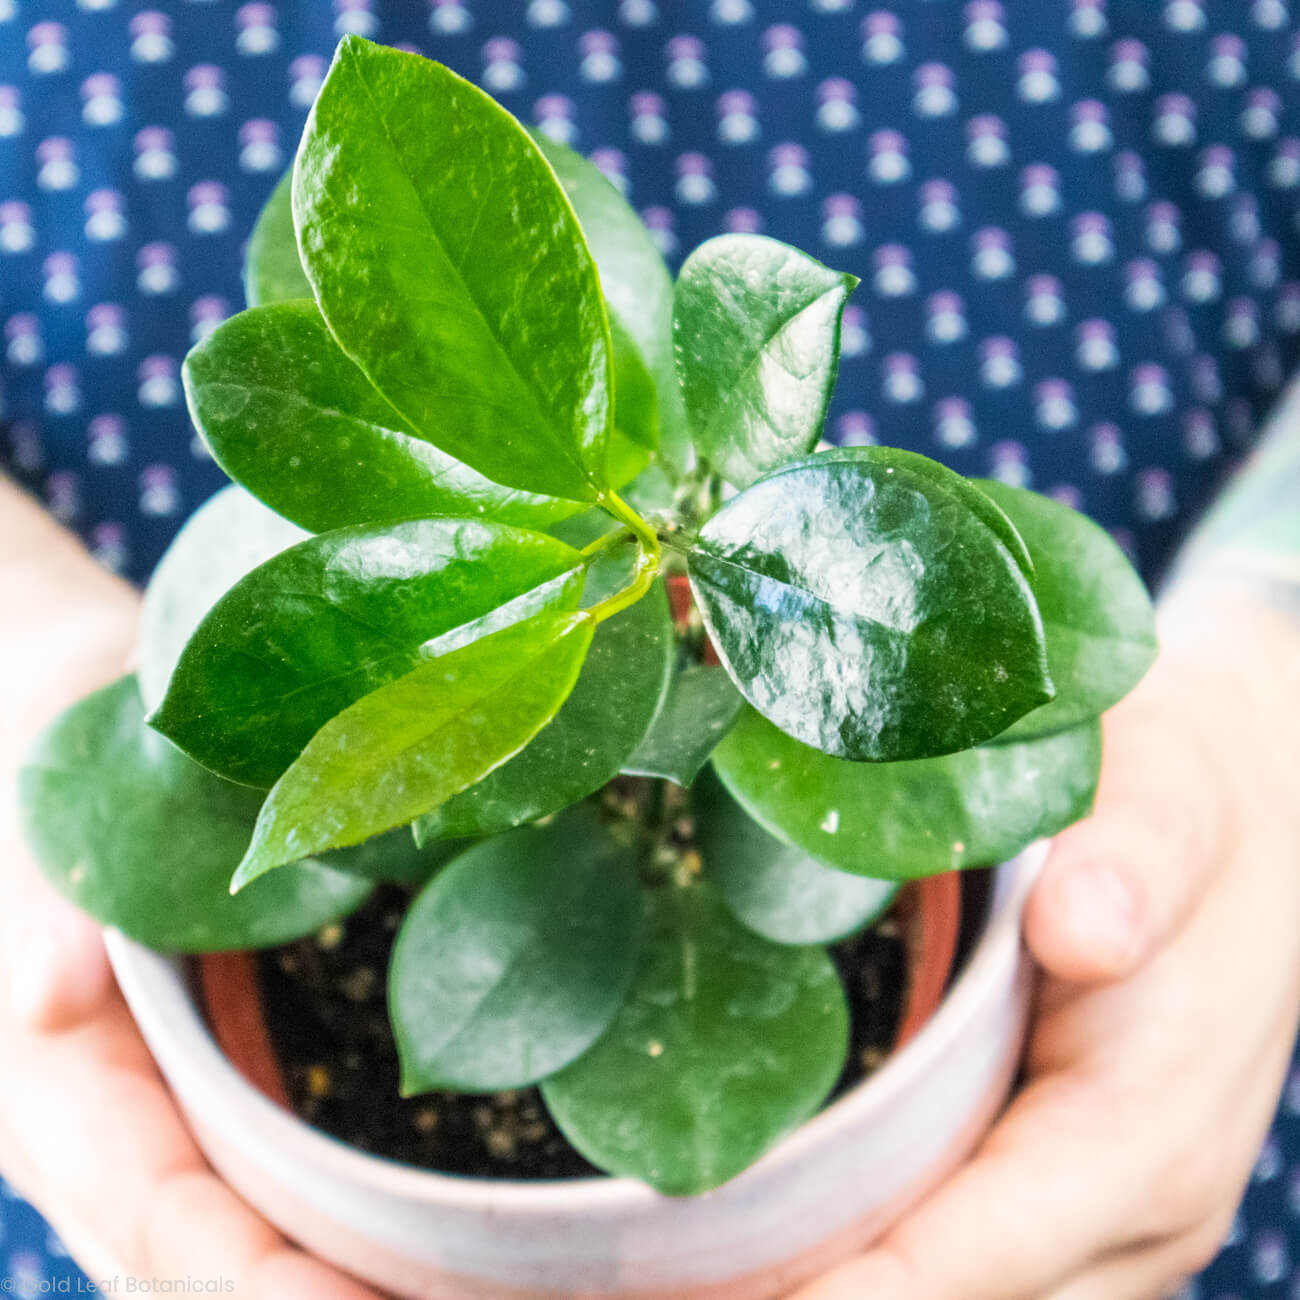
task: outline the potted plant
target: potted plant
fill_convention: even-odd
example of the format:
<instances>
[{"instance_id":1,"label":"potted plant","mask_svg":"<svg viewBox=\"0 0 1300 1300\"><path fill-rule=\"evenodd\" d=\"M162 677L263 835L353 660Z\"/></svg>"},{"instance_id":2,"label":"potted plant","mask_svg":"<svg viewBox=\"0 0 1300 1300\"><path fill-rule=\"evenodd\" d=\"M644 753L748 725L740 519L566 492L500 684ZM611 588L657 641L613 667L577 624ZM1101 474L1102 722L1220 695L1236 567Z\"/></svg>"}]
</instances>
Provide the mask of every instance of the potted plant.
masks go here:
<instances>
[{"instance_id":1,"label":"potted plant","mask_svg":"<svg viewBox=\"0 0 1300 1300\"><path fill-rule=\"evenodd\" d=\"M434 62L346 37L318 94L292 171L273 196L248 244L248 310L217 327L186 358L185 386L196 427L234 482L186 526L149 586L138 672L86 698L50 726L21 777L29 840L54 884L107 925L122 988L210 1157L240 1191L305 1244L399 1294L769 1296L858 1244L971 1144L998 1104L1014 1064L1027 986L1016 921L1036 842L1086 813L1098 778L1100 713L1135 685L1156 651L1144 588L1108 537L1064 506L1009 485L969 481L921 455L875 446L816 450L837 369L841 312L855 281L774 240L741 234L712 239L688 257L674 285L638 219L597 171ZM526 1126L562 1135L580 1179L457 1178L366 1155L321 1135L244 1083L207 1033L178 955L337 942L365 907L391 943L386 1002L405 1095L436 1098L433 1115L534 1089ZM923 920L956 891L954 869L1000 864L966 969L916 1041L824 1111L833 1087L868 1073L840 972L858 935L896 935L901 881L906 931L928 934L940 965L892 1000L909 1037L942 991L956 936ZM233 974L244 993L217 1030L269 1093L280 1085L251 1004L250 962L209 961L205 983Z\"/></svg>"}]
</instances>

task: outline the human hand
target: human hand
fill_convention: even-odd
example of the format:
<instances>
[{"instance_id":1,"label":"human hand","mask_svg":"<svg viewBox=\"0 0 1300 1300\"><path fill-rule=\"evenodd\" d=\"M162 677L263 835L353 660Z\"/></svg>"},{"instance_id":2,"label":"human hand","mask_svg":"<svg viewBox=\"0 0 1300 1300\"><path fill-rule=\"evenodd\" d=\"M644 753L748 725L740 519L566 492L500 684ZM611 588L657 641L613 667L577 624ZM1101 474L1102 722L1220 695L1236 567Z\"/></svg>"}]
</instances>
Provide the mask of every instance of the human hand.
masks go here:
<instances>
[{"instance_id":1,"label":"human hand","mask_svg":"<svg viewBox=\"0 0 1300 1300\"><path fill-rule=\"evenodd\" d=\"M93 1277L230 1279L239 1299L310 1296L315 1300L374 1300L373 1293L292 1246L239 1199L206 1164L176 1109L111 975L97 925L56 895L39 875L20 840L13 788L22 753L39 726L72 701L116 675L135 633L134 599L114 601L79 625L91 649L64 653L61 661L26 681L20 698L6 700L0 762L0 979L0 1172L52 1222L77 1262ZM67 648L68 637L51 641Z\"/></svg>"},{"instance_id":2,"label":"human hand","mask_svg":"<svg viewBox=\"0 0 1300 1300\"><path fill-rule=\"evenodd\" d=\"M1045 972L1031 1027L1024 1086L970 1162L902 1220L877 1246L798 1293L796 1300L1156 1300L1212 1259L1227 1232L1277 1102L1300 1018L1300 891L1298 774L1294 744L1300 636L1267 616L1248 624L1230 609L1210 635L1185 628L1136 692L1107 716L1101 788L1093 816L1060 835L1026 909L1026 941Z\"/></svg>"}]
</instances>

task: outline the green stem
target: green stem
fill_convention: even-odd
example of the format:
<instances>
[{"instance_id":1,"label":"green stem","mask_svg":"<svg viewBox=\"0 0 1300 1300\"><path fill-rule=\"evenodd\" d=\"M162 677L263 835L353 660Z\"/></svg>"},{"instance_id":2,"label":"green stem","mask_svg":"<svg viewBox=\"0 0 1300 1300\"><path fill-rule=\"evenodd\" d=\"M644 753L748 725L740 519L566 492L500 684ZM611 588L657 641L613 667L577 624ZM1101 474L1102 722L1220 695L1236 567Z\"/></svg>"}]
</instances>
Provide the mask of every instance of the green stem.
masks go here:
<instances>
[{"instance_id":1,"label":"green stem","mask_svg":"<svg viewBox=\"0 0 1300 1300\"><path fill-rule=\"evenodd\" d=\"M580 550L580 555L588 560L593 559L603 551L622 541L630 540L634 535L630 530L617 530L604 534Z\"/></svg>"},{"instance_id":2,"label":"green stem","mask_svg":"<svg viewBox=\"0 0 1300 1300\"><path fill-rule=\"evenodd\" d=\"M634 578L628 586L594 605L586 612L597 623L602 622L634 604L646 594L659 572L661 556L659 540L654 529L610 489L599 500L600 506L612 516L627 525L639 543L640 553Z\"/></svg>"}]
</instances>

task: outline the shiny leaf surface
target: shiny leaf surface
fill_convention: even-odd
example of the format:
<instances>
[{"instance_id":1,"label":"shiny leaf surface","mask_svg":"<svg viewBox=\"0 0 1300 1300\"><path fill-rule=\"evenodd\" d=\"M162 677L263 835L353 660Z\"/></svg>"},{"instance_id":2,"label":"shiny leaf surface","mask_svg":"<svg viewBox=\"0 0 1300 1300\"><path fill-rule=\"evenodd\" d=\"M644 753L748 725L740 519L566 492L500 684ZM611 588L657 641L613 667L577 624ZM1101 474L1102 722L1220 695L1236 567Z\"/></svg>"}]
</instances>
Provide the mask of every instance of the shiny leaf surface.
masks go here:
<instances>
[{"instance_id":1,"label":"shiny leaf surface","mask_svg":"<svg viewBox=\"0 0 1300 1300\"><path fill-rule=\"evenodd\" d=\"M698 884L687 889L664 888L647 894L647 930L630 993L609 1029L588 1053L541 1085L546 1104L569 1141L592 1162L611 1173L639 1178L667 1195L703 1192L734 1177L818 1108L841 1071L847 1046L848 1017L844 994L833 965L823 948L776 946L738 925L709 888Z\"/></svg>"},{"instance_id":2,"label":"shiny leaf surface","mask_svg":"<svg viewBox=\"0 0 1300 1300\"><path fill-rule=\"evenodd\" d=\"M25 837L46 876L64 896L102 922L157 950L196 952L266 947L294 940L355 909L371 891L369 883L310 862L289 867L232 899L228 882L251 834L261 796L213 776L144 725L143 708L134 679L127 676L79 701L53 723L31 751L19 778Z\"/></svg>"},{"instance_id":3,"label":"shiny leaf surface","mask_svg":"<svg viewBox=\"0 0 1300 1300\"><path fill-rule=\"evenodd\" d=\"M641 918L635 852L615 840L585 805L545 827L528 827L482 843L461 856L422 892L409 911L398 934L390 968L388 1004L401 1060L404 1096L437 1089L474 1092L526 1086L560 1069L585 1052L607 1027L624 998L636 958Z\"/></svg>"},{"instance_id":4,"label":"shiny leaf surface","mask_svg":"<svg viewBox=\"0 0 1300 1300\"><path fill-rule=\"evenodd\" d=\"M191 414L216 460L228 474L285 517L314 532L370 522L446 514L543 527L581 508L577 503L502 487L418 437L336 344L313 301L293 301L248 310L223 323L189 353L182 370Z\"/></svg>"},{"instance_id":5,"label":"shiny leaf surface","mask_svg":"<svg viewBox=\"0 0 1300 1300\"><path fill-rule=\"evenodd\" d=\"M270 786L323 724L370 691L406 673L428 656L427 643L525 597L519 616L543 607L576 603L582 563L576 552L546 535L483 522L443 518L341 530L312 538L276 556L246 576L216 604L184 650L165 697L150 723L194 758L223 776L254 785Z\"/></svg>"},{"instance_id":6,"label":"shiny leaf surface","mask_svg":"<svg viewBox=\"0 0 1300 1300\"><path fill-rule=\"evenodd\" d=\"M946 486L939 466L921 475L874 448L845 448L811 457L779 470L736 496L705 524L688 561L693 592L720 658L750 703L788 734L833 756L870 761L895 761L955 752L988 739L1052 696L1041 622L1027 578L997 534L966 504L964 489Z\"/></svg>"},{"instance_id":7,"label":"shiny leaf surface","mask_svg":"<svg viewBox=\"0 0 1300 1300\"><path fill-rule=\"evenodd\" d=\"M873 447L869 453L872 464L909 471L931 481L940 490L956 493L964 505L991 530L1009 551L1022 571L1032 584L1035 578L1034 563L1026 542L1010 518L991 496L981 490L973 481L955 473L939 462L914 452L892 447ZM825 464L841 459L854 463L863 454L859 449L832 447L819 453L819 457Z\"/></svg>"},{"instance_id":8,"label":"shiny leaf surface","mask_svg":"<svg viewBox=\"0 0 1300 1300\"><path fill-rule=\"evenodd\" d=\"M660 460L674 471L684 469L690 456L690 439L674 364L672 344L673 281L660 253L636 212L595 165L566 146L534 130L534 139L554 170L576 213L599 272L602 290L608 304L612 329L621 327L635 343L656 388Z\"/></svg>"},{"instance_id":9,"label":"shiny leaf surface","mask_svg":"<svg viewBox=\"0 0 1300 1300\"><path fill-rule=\"evenodd\" d=\"M608 328L597 273L575 216L550 168L521 126L488 96L438 63L349 35L342 40L308 120L294 170L293 209L304 266L332 334L418 436L505 486L585 501L596 500L602 487L612 381Z\"/></svg>"},{"instance_id":10,"label":"shiny leaf surface","mask_svg":"<svg viewBox=\"0 0 1300 1300\"><path fill-rule=\"evenodd\" d=\"M1133 688L1152 664L1158 649L1153 608L1145 586L1120 549L1105 531L1081 514L1041 495L990 480L976 484L1009 515L1025 539L1035 560L1034 591L1045 629L1049 670L1058 695L1053 701L1019 720L997 739L1012 740L1064 730L1101 714Z\"/></svg>"},{"instance_id":11,"label":"shiny leaf surface","mask_svg":"<svg viewBox=\"0 0 1300 1300\"><path fill-rule=\"evenodd\" d=\"M244 269L245 298L249 307L295 299L312 298L312 288L301 266L292 216L291 197L292 174L291 169L278 182L257 219L247 245Z\"/></svg>"},{"instance_id":12,"label":"shiny leaf surface","mask_svg":"<svg viewBox=\"0 0 1300 1300\"><path fill-rule=\"evenodd\" d=\"M963 867L992 865L1012 857L1037 838L1052 835L1088 813L1095 793L1100 761L1100 728L1094 721L1041 740L986 745L939 758L886 764L858 764L835 759L795 741L749 710L715 752L713 765L733 796L764 828L828 865L878 878L907 879Z\"/></svg>"},{"instance_id":13,"label":"shiny leaf surface","mask_svg":"<svg viewBox=\"0 0 1300 1300\"><path fill-rule=\"evenodd\" d=\"M745 812L709 768L700 777L691 791L696 843L703 859L706 878L714 884L727 907L743 925L774 942L789 944L831 943L856 933L883 915L897 895L898 883L831 868L769 833Z\"/></svg>"},{"instance_id":14,"label":"shiny leaf surface","mask_svg":"<svg viewBox=\"0 0 1300 1300\"><path fill-rule=\"evenodd\" d=\"M641 742L623 764L623 772L667 779L685 787L690 785L740 713L745 701L732 683L725 670L716 666L690 666L673 676L659 710Z\"/></svg>"},{"instance_id":15,"label":"shiny leaf surface","mask_svg":"<svg viewBox=\"0 0 1300 1300\"><path fill-rule=\"evenodd\" d=\"M671 672L674 643L666 596L658 583L643 599L598 626L576 686L553 722L525 750L495 772L418 821L417 834L422 842L434 838L492 834L560 810L593 793L615 776L654 718ZM594 571L588 585L595 587L600 575Z\"/></svg>"},{"instance_id":16,"label":"shiny leaf surface","mask_svg":"<svg viewBox=\"0 0 1300 1300\"><path fill-rule=\"evenodd\" d=\"M151 577L143 601L139 653L139 687L147 712L159 706L183 649L210 609L228 589L255 567L308 536L304 531L278 515L236 484L219 490L191 516L179 531Z\"/></svg>"},{"instance_id":17,"label":"shiny leaf surface","mask_svg":"<svg viewBox=\"0 0 1300 1300\"><path fill-rule=\"evenodd\" d=\"M242 887L271 869L311 854L351 845L408 822L477 781L523 748L554 716L572 688L591 640L591 620L585 615L546 612L491 633L432 659L366 696L324 725L267 795L248 850L235 875L232 887Z\"/></svg>"},{"instance_id":18,"label":"shiny leaf surface","mask_svg":"<svg viewBox=\"0 0 1300 1300\"><path fill-rule=\"evenodd\" d=\"M706 241L686 259L677 281L674 300L674 342L678 375L695 443L707 461L735 486L744 487L789 460L812 450L818 440L838 368L842 308L858 279L832 270L794 248L764 236L731 233Z\"/></svg>"}]
</instances>

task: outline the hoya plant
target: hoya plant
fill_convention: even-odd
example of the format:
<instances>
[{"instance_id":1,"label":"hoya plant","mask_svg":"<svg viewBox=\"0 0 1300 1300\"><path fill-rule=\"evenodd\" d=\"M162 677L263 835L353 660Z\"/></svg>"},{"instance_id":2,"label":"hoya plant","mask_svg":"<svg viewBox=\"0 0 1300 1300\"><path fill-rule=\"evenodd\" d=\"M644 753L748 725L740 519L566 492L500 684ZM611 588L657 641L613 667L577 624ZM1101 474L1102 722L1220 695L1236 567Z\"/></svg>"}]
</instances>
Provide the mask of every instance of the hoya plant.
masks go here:
<instances>
[{"instance_id":1,"label":"hoya plant","mask_svg":"<svg viewBox=\"0 0 1300 1300\"><path fill-rule=\"evenodd\" d=\"M148 590L139 672L79 702L46 732L22 776L28 835L48 874L81 907L149 945L184 952L276 945L351 913L379 879L404 882L411 896L392 954L388 996L405 1092L486 1092L537 1084L562 1133L595 1165L680 1195L727 1181L818 1108L841 1072L849 1042L846 997L825 945L864 928L886 909L900 880L1001 861L1087 812L1099 773L1099 715L1135 685L1156 651L1144 587L1108 536L1067 507L1011 485L966 479L924 456L879 446L818 449L837 369L842 311L856 280L768 237L726 234L695 249L673 283L651 239L613 186L577 154L522 126L482 92L437 63L348 36L317 95L292 171L272 195L247 247L247 308L190 352L183 374L192 417L213 457L234 481L185 528Z\"/></svg>"}]
</instances>

